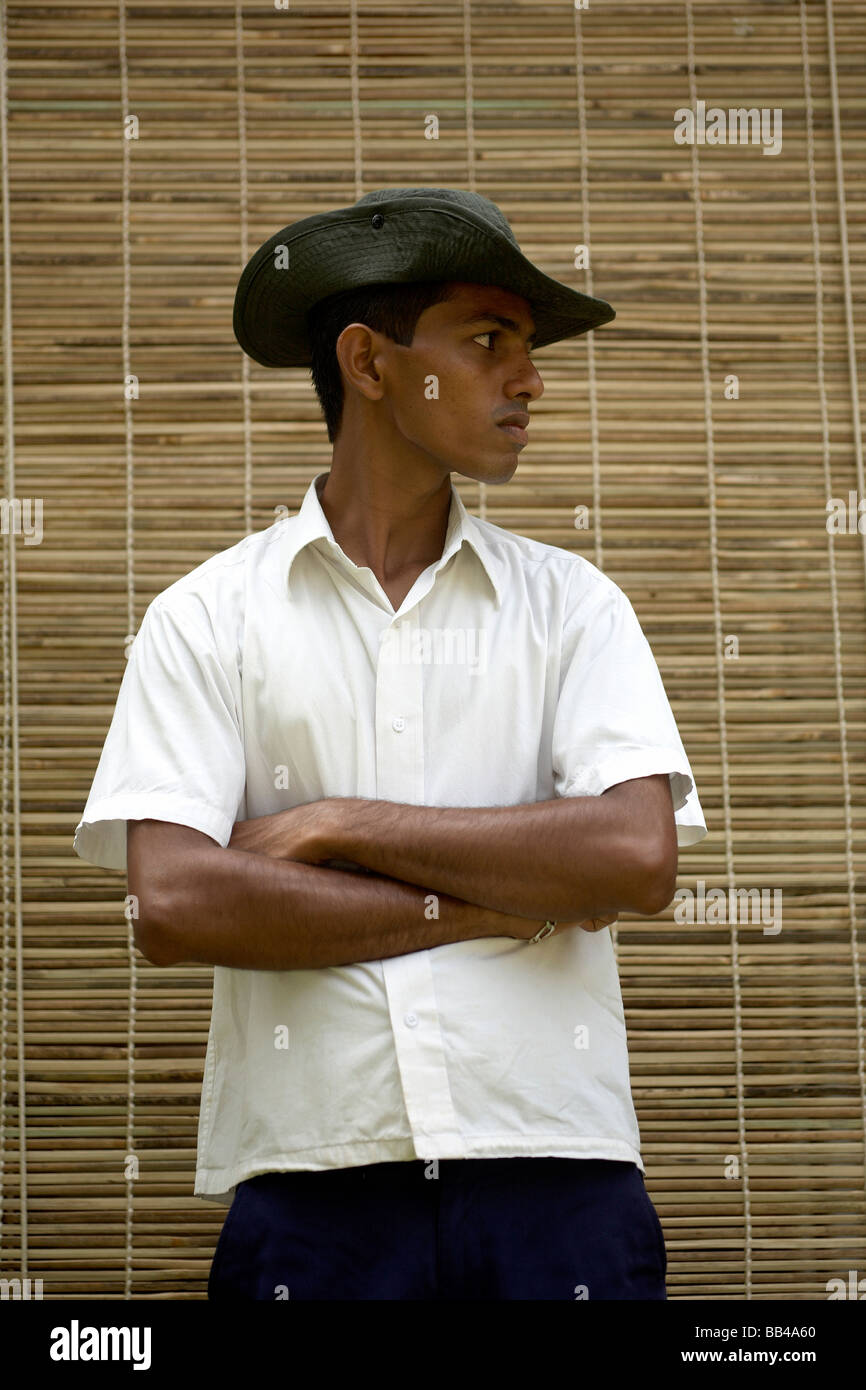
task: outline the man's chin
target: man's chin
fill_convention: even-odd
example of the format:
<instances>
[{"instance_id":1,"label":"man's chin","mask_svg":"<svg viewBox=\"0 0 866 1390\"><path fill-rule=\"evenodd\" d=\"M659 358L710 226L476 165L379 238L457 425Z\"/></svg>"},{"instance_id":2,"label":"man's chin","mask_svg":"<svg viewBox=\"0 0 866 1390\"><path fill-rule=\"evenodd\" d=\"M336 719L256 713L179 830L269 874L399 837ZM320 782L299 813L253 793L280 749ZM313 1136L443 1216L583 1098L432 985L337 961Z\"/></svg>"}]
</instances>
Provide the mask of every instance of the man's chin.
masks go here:
<instances>
[{"instance_id":1,"label":"man's chin","mask_svg":"<svg viewBox=\"0 0 866 1390\"><path fill-rule=\"evenodd\" d=\"M451 471L467 480L486 484L492 486L503 485L509 482L514 475L520 459L515 456L507 460L498 459L486 466L475 461L467 461L453 464Z\"/></svg>"}]
</instances>

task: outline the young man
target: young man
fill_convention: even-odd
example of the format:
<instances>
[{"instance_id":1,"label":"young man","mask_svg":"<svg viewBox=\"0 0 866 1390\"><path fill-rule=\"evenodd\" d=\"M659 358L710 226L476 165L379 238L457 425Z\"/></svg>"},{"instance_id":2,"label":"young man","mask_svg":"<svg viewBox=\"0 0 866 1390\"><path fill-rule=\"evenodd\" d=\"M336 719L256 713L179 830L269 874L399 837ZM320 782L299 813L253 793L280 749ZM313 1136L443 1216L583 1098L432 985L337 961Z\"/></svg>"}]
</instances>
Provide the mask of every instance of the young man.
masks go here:
<instances>
[{"instance_id":1,"label":"young man","mask_svg":"<svg viewBox=\"0 0 866 1390\"><path fill-rule=\"evenodd\" d=\"M154 964L213 963L214 997L199 1128L196 1194L231 1205L209 1274L212 1299L664 1299L666 1257L660 1223L644 1186L621 997L609 927L621 910L654 915L674 896L678 848L707 834L693 779L654 658L626 594L586 559L469 516L450 474L501 486L514 476L531 408L544 389L530 350L611 320L611 307L547 278L524 257L500 209L473 192L389 188L283 229L256 251L237 286L234 327L243 349L265 366L311 365L333 448L330 470L312 479L299 513L212 557L152 600L135 641L75 846L87 860L125 870L138 904L136 943Z\"/></svg>"}]
</instances>

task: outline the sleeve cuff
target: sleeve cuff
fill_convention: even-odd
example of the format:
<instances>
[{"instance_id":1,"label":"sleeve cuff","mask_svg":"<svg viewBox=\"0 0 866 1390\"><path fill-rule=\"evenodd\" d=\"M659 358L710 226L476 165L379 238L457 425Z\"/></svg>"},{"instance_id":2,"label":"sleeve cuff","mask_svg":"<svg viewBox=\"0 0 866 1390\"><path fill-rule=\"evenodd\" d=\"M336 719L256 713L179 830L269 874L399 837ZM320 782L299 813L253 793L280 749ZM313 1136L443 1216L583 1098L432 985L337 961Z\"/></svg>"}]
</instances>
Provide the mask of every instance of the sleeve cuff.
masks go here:
<instances>
[{"instance_id":1,"label":"sleeve cuff","mask_svg":"<svg viewBox=\"0 0 866 1390\"><path fill-rule=\"evenodd\" d=\"M126 870L126 824L128 820L157 819L189 826L210 836L223 847L227 847L235 821L224 812L205 803L167 796L160 793L141 793L105 798L87 806L74 834L73 848L80 858L107 869Z\"/></svg>"},{"instance_id":2,"label":"sleeve cuff","mask_svg":"<svg viewBox=\"0 0 866 1390\"><path fill-rule=\"evenodd\" d=\"M678 846L682 848L692 845L703 839L708 833L701 809L696 800L693 777L680 749L636 748L622 749L589 765L578 767L567 780L561 793L564 796L587 796L600 795L609 788L621 782L660 773L668 773L677 825Z\"/></svg>"}]
</instances>

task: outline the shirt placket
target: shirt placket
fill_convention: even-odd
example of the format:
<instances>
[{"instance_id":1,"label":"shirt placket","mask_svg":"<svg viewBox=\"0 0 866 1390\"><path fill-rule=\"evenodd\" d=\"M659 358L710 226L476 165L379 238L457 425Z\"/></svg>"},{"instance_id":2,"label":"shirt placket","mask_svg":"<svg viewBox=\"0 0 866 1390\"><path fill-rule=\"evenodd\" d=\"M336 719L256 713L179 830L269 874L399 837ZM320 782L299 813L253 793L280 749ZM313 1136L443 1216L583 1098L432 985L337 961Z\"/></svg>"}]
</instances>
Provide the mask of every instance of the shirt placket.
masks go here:
<instances>
[{"instance_id":1,"label":"shirt placket","mask_svg":"<svg viewBox=\"0 0 866 1390\"><path fill-rule=\"evenodd\" d=\"M437 1010L429 949L383 960L382 965L403 1095L417 1153L422 1159L453 1155L463 1150L448 1079L441 1025ZM381 644L377 668L375 729L376 735L377 797L399 803L424 804L423 663L415 659L420 610L417 606L392 622L391 645ZM421 925L424 904L417 908Z\"/></svg>"}]
</instances>

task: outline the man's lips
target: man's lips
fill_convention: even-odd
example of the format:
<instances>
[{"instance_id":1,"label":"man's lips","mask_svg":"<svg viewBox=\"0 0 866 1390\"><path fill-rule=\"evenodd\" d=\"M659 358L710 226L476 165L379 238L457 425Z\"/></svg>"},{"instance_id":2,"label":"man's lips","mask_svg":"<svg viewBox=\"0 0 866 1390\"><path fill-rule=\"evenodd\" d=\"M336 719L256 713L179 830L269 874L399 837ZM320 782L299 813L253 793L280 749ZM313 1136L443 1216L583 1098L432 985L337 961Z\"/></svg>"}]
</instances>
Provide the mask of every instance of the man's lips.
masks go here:
<instances>
[{"instance_id":1,"label":"man's lips","mask_svg":"<svg viewBox=\"0 0 866 1390\"><path fill-rule=\"evenodd\" d=\"M528 439L527 426L529 422L529 416L522 413L510 415L498 423L497 427L507 433L522 445L527 445Z\"/></svg>"}]
</instances>

